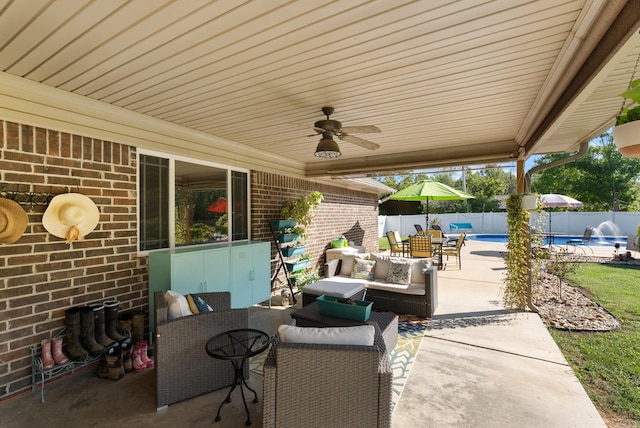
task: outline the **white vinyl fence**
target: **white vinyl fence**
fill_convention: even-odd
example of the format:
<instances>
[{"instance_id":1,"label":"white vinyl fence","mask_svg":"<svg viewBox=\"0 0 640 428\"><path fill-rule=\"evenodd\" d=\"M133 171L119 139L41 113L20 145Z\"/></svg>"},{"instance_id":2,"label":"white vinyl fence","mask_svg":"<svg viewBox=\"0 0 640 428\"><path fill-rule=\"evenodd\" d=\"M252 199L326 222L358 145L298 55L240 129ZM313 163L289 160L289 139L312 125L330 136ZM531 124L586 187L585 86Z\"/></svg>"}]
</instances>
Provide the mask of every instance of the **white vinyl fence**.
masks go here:
<instances>
[{"instance_id":1,"label":"white vinyl fence","mask_svg":"<svg viewBox=\"0 0 640 428\"><path fill-rule=\"evenodd\" d=\"M551 227L549 231L549 213L543 211L541 220L544 225L543 230L559 234L564 234L582 236L587 226L595 226L603 236L620 236L635 235L640 221L640 212L551 212ZM437 218L442 228L446 233L450 232L450 223L470 223L472 227L472 233L497 234L507 234L506 219L506 213L465 213L443 214L429 214L429 220ZM379 237L385 237L388 230L398 230L401 235L412 235L416 233L415 224L419 224L426 230L426 220L423 214L410 215L379 216ZM537 214L533 212L531 223L535 224L537 220Z\"/></svg>"}]
</instances>

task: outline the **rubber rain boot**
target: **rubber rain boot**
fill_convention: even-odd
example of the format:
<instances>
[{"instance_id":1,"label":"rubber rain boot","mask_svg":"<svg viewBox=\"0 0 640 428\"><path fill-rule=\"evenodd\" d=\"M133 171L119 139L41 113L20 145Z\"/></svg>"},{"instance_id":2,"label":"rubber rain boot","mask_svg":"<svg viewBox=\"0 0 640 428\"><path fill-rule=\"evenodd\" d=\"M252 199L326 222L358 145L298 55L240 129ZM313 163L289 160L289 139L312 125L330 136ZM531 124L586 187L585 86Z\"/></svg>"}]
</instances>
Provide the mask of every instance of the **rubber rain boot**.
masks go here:
<instances>
[{"instance_id":1,"label":"rubber rain boot","mask_svg":"<svg viewBox=\"0 0 640 428\"><path fill-rule=\"evenodd\" d=\"M142 361L141 356L141 351L137 344L135 344L133 350L133 360L132 364L134 369L136 372L140 372L144 371L147 367L147 365Z\"/></svg>"},{"instance_id":2,"label":"rubber rain boot","mask_svg":"<svg viewBox=\"0 0 640 428\"><path fill-rule=\"evenodd\" d=\"M132 345L131 341L128 337L121 345L122 350L122 354L123 366L126 373L133 371L133 362Z\"/></svg>"},{"instance_id":3,"label":"rubber rain boot","mask_svg":"<svg viewBox=\"0 0 640 428\"><path fill-rule=\"evenodd\" d=\"M93 309L94 318L95 340L101 345L106 348L110 347L116 344L116 341L107 336L105 328L105 309L103 304L99 303L95 303L88 306Z\"/></svg>"},{"instance_id":4,"label":"rubber rain boot","mask_svg":"<svg viewBox=\"0 0 640 428\"><path fill-rule=\"evenodd\" d=\"M81 343L81 326L80 307L73 307L65 311L65 320L67 344L67 354L72 360L79 361L85 360L90 356Z\"/></svg>"},{"instance_id":5,"label":"rubber rain boot","mask_svg":"<svg viewBox=\"0 0 640 428\"><path fill-rule=\"evenodd\" d=\"M55 366L55 362L52 357L51 348L51 339L45 339L41 341L41 357L44 370L49 370Z\"/></svg>"},{"instance_id":6,"label":"rubber rain boot","mask_svg":"<svg viewBox=\"0 0 640 428\"><path fill-rule=\"evenodd\" d=\"M154 367L154 361L148 357L147 352L147 350L148 346L146 341L142 341L137 344L140 350L140 356L143 363L149 368Z\"/></svg>"},{"instance_id":7,"label":"rubber rain boot","mask_svg":"<svg viewBox=\"0 0 640 428\"><path fill-rule=\"evenodd\" d=\"M95 357L104 353L105 351L105 347L98 343L95 339L95 331L94 312L92 308L88 306L80 308L81 324L81 337L84 348L88 351L90 355Z\"/></svg>"},{"instance_id":8,"label":"rubber rain boot","mask_svg":"<svg viewBox=\"0 0 640 428\"><path fill-rule=\"evenodd\" d=\"M105 329L108 337L122 344L127 337L121 334L118 330L117 326L118 312L118 308L119 304L118 300L108 300L104 302Z\"/></svg>"},{"instance_id":9,"label":"rubber rain boot","mask_svg":"<svg viewBox=\"0 0 640 428\"><path fill-rule=\"evenodd\" d=\"M142 311L137 311L132 314L132 343L136 344L144 340L144 331L145 313Z\"/></svg>"},{"instance_id":10,"label":"rubber rain boot","mask_svg":"<svg viewBox=\"0 0 640 428\"><path fill-rule=\"evenodd\" d=\"M109 348L105 357L104 363L98 368L97 373L99 377L108 379L113 380L118 380L125 376L125 371L123 367L122 356L122 351L120 347L112 347Z\"/></svg>"},{"instance_id":11,"label":"rubber rain boot","mask_svg":"<svg viewBox=\"0 0 640 428\"><path fill-rule=\"evenodd\" d=\"M51 346L52 356L56 364L61 365L65 364L69 362L69 358L64 354L62 350L63 342L63 338L55 338L51 340Z\"/></svg>"}]
</instances>

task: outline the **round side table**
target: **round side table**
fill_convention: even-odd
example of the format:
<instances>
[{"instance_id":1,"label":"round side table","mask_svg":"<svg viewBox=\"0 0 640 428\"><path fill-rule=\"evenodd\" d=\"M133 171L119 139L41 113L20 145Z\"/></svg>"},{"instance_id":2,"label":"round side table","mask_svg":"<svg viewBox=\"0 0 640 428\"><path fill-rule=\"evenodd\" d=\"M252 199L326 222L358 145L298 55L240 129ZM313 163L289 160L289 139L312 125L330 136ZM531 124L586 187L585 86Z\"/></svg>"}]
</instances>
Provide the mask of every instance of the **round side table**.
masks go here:
<instances>
[{"instance_id":1,"label":"round side table","mask_svg":"<svg viewBox=\"0 0 640 428\"><path fill-rule=\"evenodd\" d=\"M220 405L218 409L215 421L221 421L220 413L224 404L231 402L231 394L239 383L247 418L245 425L251 425L250 415L244 393L243 387L245 387L254 393L254 403L258 403L257 392L248 386L243 376L243 372L245 365L249 358L259 354L266 350L270 343L270 338L267 333L259 330L251 329L236 329L221 333L209 339L206 344L206 351L208 355L216 359L227 360L232 363L234 371L234 381L225 399Z\"/></svg>"}]
</instances>

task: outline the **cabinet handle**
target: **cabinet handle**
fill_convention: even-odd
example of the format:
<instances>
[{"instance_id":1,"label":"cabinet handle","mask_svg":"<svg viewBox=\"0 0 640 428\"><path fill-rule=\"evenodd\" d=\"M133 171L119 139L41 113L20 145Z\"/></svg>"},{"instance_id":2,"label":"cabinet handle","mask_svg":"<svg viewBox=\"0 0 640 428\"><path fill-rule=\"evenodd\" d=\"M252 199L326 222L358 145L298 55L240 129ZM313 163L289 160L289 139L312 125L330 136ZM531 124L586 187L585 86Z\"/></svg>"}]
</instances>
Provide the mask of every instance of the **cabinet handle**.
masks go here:
<instances>
[{"instance_id":1,"label":"cabinet handle","mask_svg":"<svg viewBox=\"0 0 640 428\"><path fill-rule=\"evenodd\" d=\"M255 269L254 271L253 269L249 271L249 280L255 280Z\"/></svg>"}]
</instances>

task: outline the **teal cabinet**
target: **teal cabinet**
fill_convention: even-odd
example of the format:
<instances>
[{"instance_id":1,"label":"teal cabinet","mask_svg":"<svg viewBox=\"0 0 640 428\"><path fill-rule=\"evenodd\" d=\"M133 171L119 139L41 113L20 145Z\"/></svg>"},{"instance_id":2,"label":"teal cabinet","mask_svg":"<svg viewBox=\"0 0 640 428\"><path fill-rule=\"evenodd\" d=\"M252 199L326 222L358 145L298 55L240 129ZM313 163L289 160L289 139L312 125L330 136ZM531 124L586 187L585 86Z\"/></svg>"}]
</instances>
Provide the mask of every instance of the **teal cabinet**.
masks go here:
<instances>
[{"instance_id":1,"label":"teal cabinet","mask_svg":"<svg viewBox=\"0 0 640 428\"><path fill-rule=\"evenodd\" d=\"M227 243L149 252L149 295L150 325L153 329L154 315L153 292L172 290L182 294L227 291L231 292L232 308L243 308L269 299L271 291L270 277L271 273L270 259L271 253L270 242L253 242Z\"/></svg>"},{"instance_id":2,"label":"teal cabinet","mask_svg":"<svg viewBox=\"0 0 640 428\"><path fill-rule=\"evenodd\" d=\"M267 241L261 243L255 243L250 246L233 246L231 249L231 278L230 282L231 300L231 304L232 308L243 308L270 299L270 245Z\"/></svg>"}]
</instances>

